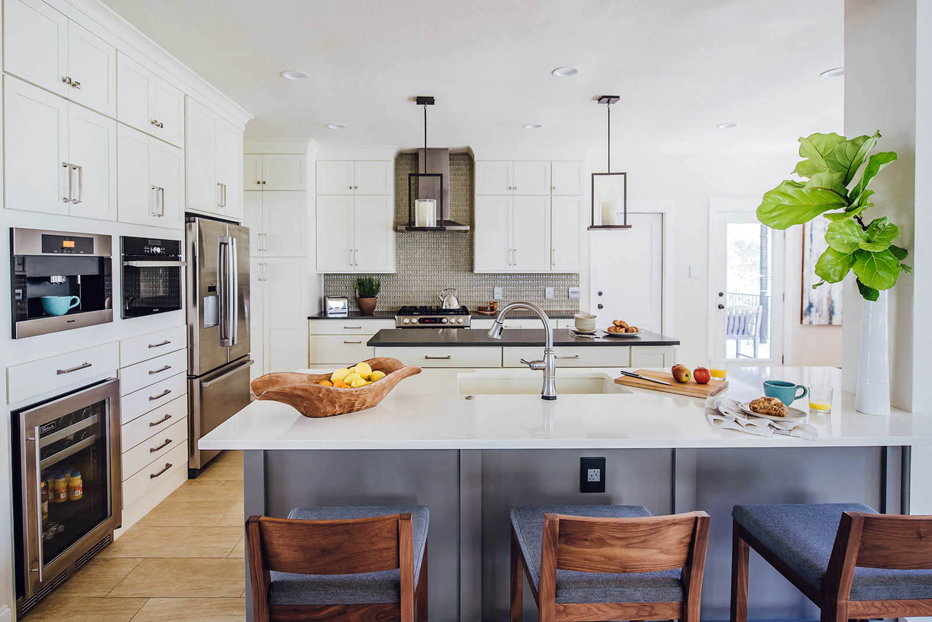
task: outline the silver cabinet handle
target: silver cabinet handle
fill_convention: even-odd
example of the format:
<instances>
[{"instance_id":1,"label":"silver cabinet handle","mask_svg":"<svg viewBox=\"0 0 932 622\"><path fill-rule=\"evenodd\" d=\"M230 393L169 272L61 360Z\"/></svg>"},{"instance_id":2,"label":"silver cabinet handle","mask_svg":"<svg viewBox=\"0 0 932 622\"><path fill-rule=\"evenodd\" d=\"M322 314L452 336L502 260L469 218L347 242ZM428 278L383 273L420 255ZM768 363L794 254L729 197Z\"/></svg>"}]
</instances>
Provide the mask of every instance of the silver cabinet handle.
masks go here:
<instances>
[{"instance_id":1,"label":"silver cabinet handle","mask_svg":"<svg viewBox=\"0 0 932 622\"><path fill-rule=\"evenodd\" d=\"M579 359L580 357L577 353L576 355L566 356L555 356L555 359L562 360L572 360Z\"/></svg>"},{"instance_id":2,"label":"silver cabinet handle","mask_svg":"<svg viewBox=\"0 0 932 622\"><path fill-rule=\"evenodd\" d=\"M231 376L253 365L255 361L251 359L244 363L225 373L220 376L201 383L201 388L206 389L213 385L213 384Z\"/></svg>"},{"instance_id":3,"label":"silver cabinet handle","mask_svg":"<svg viewBox=\"0 0 932 622\"><path fill-rule=\"evenodd\" d=\"M75 88L80 90L81 86L81 84L79 81L75 80L73 80L71 86Z\"/></svg>"},{"instance_id":4,"label":"silver cabinet handle","mask_svg":"<svg viewBox=\"0 0 932 622\"><path fill-rule=\"evenodd\" d=\"M343 326L344 329L353 330L357 330L362 329L362 326Z\"/></svg>"},{"instance_id":5,"label":"silver cabinet handle","mask_svg":"<svg viewBox=\"0 0 932 622\"><path fill-rule=\"evenodd\" d=\"M166 414L162 419L152 422L149 423L149 427L156 427L169 420L172 418L172 414Z\"/></svg>"},{"instance_id":6,"label":"silver cabinet handle","mask_svg":"<svg viewBox=\"0 0 932 622\"><path fill-rule=\"evenodd\" d=\"M363 342L359 341L350 341L344 340L343 343L349 345L361 344Z\"/></svg>"},{"instance_id":7,"label":"silver cabinet handle","mask_svg":"<svg viewBox=\"0 0 932 622\"><path fill-rule=\"evenodd\" d=\"M551 267L553 268L555 264L555 253L556 249L554 248L552 248L551 253Z\"/></svg>"},{"instance_id":8,"label":"silver cabinet handle","mask_svg":"<svg viewBox=\"0 0 932 622\"><path fill-rule=\"evenodd\" d=\"M84 369L92 367L92 363L88 362L85 362L80 365L70 368L57 370L57 375L64 375L68 374Z\"/></svg>"},{"instance_id":9,"label":"silver cabinet handle","mask_svg":"<svg viewBox=\"0 0 932 622\"><path fill-rule=\"evenodd\" d=\"M222 198L222 185L219 181L217 184L217 207L223 207Z\"/></svg>"},{"instance_id":10,"label":"silver cabinet handle","mask_svg":"<svg viewBox=\"0 0 932 622\"><path fill-rule=\"evenodd\" d=\"M158 195L160 198L160 207L159 218L164 217L165 213L165 189L162 187L158 187Z\"/></svg>"},{"instance_id":11,"label":"silver cabinet handle","mask_svg":"<svg viewBox=\"0 0 932 622\"><path fill-rule=\"evenodd\" d=\"M425 355L424 358L426 360L449 360L451 359L451 355L443 356L433 356Z\"/></svg>"},{"instance_id":12,"label":"silver cabinet handle","mask_svg":"<svg viewBox=\"0 0 932 622\"><path fill-rule=\"evenodd\" d=\"M169 389L165 389L163 392L157 395L148 397L149 401L155 401L164 397L172 393L173 392Z\"/></svg>"},{"instance_id":13,"label":"silver cabinet handle","mask_svg":"<svg viewBox=\"0 0 932 622\"><path fill-rule=\"evenodd\" d=\"M62 82L70 86L72 83L72 79L68 76L62 76L61 81L62 79Z\"/></svg>"},{"instance_id":14,"label":"silver cabinet handle","mask_svg":"<svg viewBox=\"0 0 932 622\"><path fill-rule=\"evenodd\" d=\"M72 204L76 204L80 202L80 198L79 194L80 190L80 184L78 184L78 194L74 190L75 176L71 173L79 171L79 167L75 165L70 164L71 171L69 171L69 191L70 201Z\"/></svg>"},{"instance_id":15,"label":"silver cabinet handle","mask_svg":"<svg viewBox=\"0 0 932 622\"><path fill-rule=\"evenodd\" d=\"M164 124L155 119L153 119L149 122L154 126L161 129L164 128Z\"/></svg>"},{"instance_id":16,"label":"silver cabinet handle","mask_svg":"<svg viewBox=\"0 0 932 622\"><path fill-rule=\"evenodd\" d=\"M155 453L171 444L173 441L173 439L166 438L163 443L155 447L150 448L150 453Z\"/></svg>"},{"instance_id":17,"label":"silver cabinet handle","mask_svg":"<svg viewBox=\"0 0 932 622\"><path fill-rule=\"evenodd\" d=\"M148 349L152 349L160 347L171 344L171 340L166 340L164 341L159 343L153 344L148 344Z\"/></svg>"},{"instance_id":18,"label":"silver cabinet handle","mask_svg":"<svg viewBox=\"0 0 932 622\"><path fill-rule=\"evenodd\" d=\"M268 251L268 233L259 233L260 241L260 251Z\"/></svg>"},{"instance_id":19,"label":"silver cabinet handle","mask_svg":"<svg viewBox=\"0 0 932 622\"><path fill-rule=\"evenodd\" d=\"M515 247L513 250L512 248L513 258L513 265L516 266L517 266L517 250Z\"/></svg>"},{"instance_id":20,"label":"silver cabinet handle","mask_svg":"<svg viewBox=\"0 0 932 622\"><path fill-rule=\"evenodd\" d=\"M83 202L83 166L72 165L77 172L77 181L78 191L77 198L72 198L71 203L76 204Z\"/></svg>"},{"instance_id":21,"label":"silver cabinet handle","mask_svg":"<svg viewBox=\"0 0 932 622\"><path fill-rule=\"evenodd\" d=\"M349 264L350 266L354 265L354 249L350 248L349 251Z\"/></svg>"},{"instance_id":22,"label":"silver cabinet handle","mask_svg":"<svg viewBox=\"0 0 932 622\"><path fill-rule=\"evenodd\" d=\"M149 370L148 373L150 375L154 375L171 369L173 367L170 365L165 365L165 366L159 369L153 370Z\"/></svg>"},{"instance_id":23,"label":"silver cabinet handle","mask_svg":"<svg viewBox=\"0 0 932 622\"><path fill-rule=\"evenodd\" d=\"M62 162L62 168L67 171L67 191L63 194L62 198L62 202L69 203L71 202L72 175L72 169L70 164L66 162Z\"/></svg>"},{"instance_id":24,"label":"silver cabinet handle","mask_svg":"<svg viewBox=\"0 0 932 622\"><path fill-rule=\"evenodd\" d=\"M150 474L150 479L154 479L160 476L170 469L173 465L170 463L165 463L165 467L156 473L152 474Z\"/></svg>"},{"instance_id":25,"label":"silver cabinet handle","mask_svg":"<svg viewBox=\"0 0 932 622\"><path fill-rule=\"evenodd\" d=\"M36 555L37 561L35 568L30 568L30 572L37 572L40 583L44 581L43 575L44 553L44 545L41 496L41 483L34 489L35 499L35 510L36 514L35 518L37 547ZM41 459L40 446L39 448L40 430L38 425L33 430L33 434L32 438L27 437L26 441L33 444L32 454L34 457L34 466L37 480L42 478ZM29 537L26 540L26 548L31 567L32 556L29 551L31 544Z\"/></svg>"},{"instance_id":26,"label":"silver cabinet handle","mask_svg":"<svg viewBox=\"0 0 932 622\"><path fill-rule=\"evenodd\" d=\"M154 203L158 203L158 187L154 185L150 185L149 210L149 215L152 217L158 217L155 207ZM153 196L154 194L155 202L153 202Z\"/></svg>"}]
</instances>

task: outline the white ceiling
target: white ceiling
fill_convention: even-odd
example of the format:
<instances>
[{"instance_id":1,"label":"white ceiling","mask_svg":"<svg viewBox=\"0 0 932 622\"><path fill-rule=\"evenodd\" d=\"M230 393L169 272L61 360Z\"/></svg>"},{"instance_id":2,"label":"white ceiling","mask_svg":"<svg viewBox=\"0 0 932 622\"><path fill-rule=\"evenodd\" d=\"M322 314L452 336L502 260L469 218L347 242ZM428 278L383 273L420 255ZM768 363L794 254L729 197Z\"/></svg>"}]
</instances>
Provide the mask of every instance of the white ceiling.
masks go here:
<instances>
[{"instance_id":1,"label":"white ceiling","mask_svg":"<svg viewBox=\"0 0 932 622\"><path fill-rule=\"evenodd\" d=\"M328 145L377 145L415 147L422 141L422 111L411 101L415 95L435 95L438 104L430 110L429 138L431 146L512 145L586 149L605 141L605 110L593 102L599 94L620 94L621 102L613 107L613 143L627 148L666 151L770 151L794 148L796 137L816 131L841 131L843 115L843 79L821 80L818 73L843 64L843 0L422 0L104 0L110 7L254 115L246 130L248 138L307 137ZM578 65L581 74L569 79L553 79L550 70L563 65ZM278 76L284 69L300 69L312 75L308 80L293 83ZM716 124L738 121L737 130L716 131ZM543 123L542 130L523 130L524 123ZM327 123L346 123L346 130L327 130Z\"/></svg>"}]
</instances>

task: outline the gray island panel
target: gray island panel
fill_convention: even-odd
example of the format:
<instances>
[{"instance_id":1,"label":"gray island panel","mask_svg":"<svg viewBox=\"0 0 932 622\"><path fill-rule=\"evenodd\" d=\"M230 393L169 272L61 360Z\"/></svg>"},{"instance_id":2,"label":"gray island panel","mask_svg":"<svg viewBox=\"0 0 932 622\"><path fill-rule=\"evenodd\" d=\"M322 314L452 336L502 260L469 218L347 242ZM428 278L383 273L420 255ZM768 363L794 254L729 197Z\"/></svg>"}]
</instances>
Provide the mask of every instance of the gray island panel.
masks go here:
<instances>
[{"instance_id":1,"label":"gray island panel","mask_svg":"<svg viewBox=\"0 0 932 622\"><path fill-rule=\"evenodd\" d=\"M371 347L400 347L465 346L474 347L478 346L501 347L543 346L545 341L544 329L511 329L506 327L500 340L489 337L486 330L478 329L447 328L382 329L366 343ZM679 340L648 331L642 331L635 337L609 337L601 336L594 339L577 338L570 329L554 329L554 346L608 347L617 346L672 346L679 345Z\"/></svg>"}]
</instances>

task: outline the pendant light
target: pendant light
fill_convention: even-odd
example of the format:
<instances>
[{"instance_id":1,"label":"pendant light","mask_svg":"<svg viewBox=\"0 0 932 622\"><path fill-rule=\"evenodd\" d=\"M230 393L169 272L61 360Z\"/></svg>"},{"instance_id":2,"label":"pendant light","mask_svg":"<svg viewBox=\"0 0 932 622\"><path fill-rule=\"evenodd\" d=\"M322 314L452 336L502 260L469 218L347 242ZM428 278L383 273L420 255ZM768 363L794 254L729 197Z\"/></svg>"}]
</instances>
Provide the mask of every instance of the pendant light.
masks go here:
<instances>
[{"instance_id":1,"label":"pendant light","mask_svg":"<svg viewBox=\"0 0 932 622\"><path fill-rule=\"evenodd\" d=\"M607 114L607 164L605 173L591 173L591 221L588 230L613 229L628 229L632 227L627 222L626 187L626 172L611 172L611 105L619 101L619 96L609 95L599 96L598 103L606 106Z\"/></svg>"},{"instance_id":2,"label":"pendant light","mask_svg":"<svg viewBox=\"0 0 932 622\"><path fill-rule=\"evenodd\" d=\"M435 104L435 98L431 96L418 96L415 103L419 106L423 106L424 116L424 146L423 171L408 174L408 200L409 214L408 223L405 229L409 231L441 231L445 230L442 218L443 177L443 173L427 173L427 107ZM436 178L439 182L439 191L435 197L425 197L422 191L421 180L425 181ZM413 197L415 193L414 187L417 179L417 198ZM433 184L429 184L431 187L429 193L433 195ZM425 187L424 191L429 192Z\"/></svg>"}]
</instances>

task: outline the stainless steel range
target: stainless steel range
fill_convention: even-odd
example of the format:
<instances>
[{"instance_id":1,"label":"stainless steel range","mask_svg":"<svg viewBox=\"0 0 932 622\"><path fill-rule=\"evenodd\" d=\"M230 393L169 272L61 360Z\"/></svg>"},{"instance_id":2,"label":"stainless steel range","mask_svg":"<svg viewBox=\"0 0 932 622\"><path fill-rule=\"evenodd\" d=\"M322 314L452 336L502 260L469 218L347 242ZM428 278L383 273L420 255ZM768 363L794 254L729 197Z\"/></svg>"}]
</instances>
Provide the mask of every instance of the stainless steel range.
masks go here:
<instances>
[{"instance_id":1,"label":"stainless steel range","mask_svg":"<svg viewBox=\"0 0 932 622\"><path fill-rule=\"evenodd\" d=\"M452 309L445 309L440 307L420 306L402 306L396 314L395 319L397 328L429 328L444 327L466 328L470 327L470 314L466 306L462 306Z\"/></svg>"}]
</instances>

